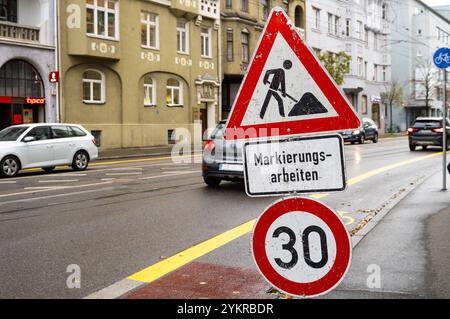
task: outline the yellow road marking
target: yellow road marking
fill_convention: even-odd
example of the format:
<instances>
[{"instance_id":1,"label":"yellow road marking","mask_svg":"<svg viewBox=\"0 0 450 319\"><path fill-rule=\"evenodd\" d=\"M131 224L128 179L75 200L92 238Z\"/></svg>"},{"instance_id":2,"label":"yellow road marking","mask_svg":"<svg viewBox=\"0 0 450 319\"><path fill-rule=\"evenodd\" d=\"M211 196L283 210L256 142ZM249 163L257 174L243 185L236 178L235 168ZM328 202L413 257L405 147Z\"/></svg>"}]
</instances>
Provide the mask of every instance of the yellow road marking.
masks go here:
<instances>
[{"instance_id":1,"label":"yellow road marking","mask_svg":"<svg viewBox=\"0 0 450 319\"><path fill-rule=\"evenodd\" d=\"M173 271L190 262L240 237L245 234L250 232L253 228L256 219L254 219L219 235L194 246L175 255L169 258L159 262L128 277L128 279L138 281L149 283L168 273Z\"/></svg>"},{"instance_id":2,"label":"yellow road marking","mask_svg":"<svg viewBox=\"0 0 450 319\"><path fill-rule=\"evenodd\" d=\"M346 215L351 213L344 211L337 211L338 213L344 221L345 225L347 226L352 224L356 221L355 220L353 217L349 216Z\"/></svg>"},{"instance_id":3,"label":"yellow road marking","mask_svg":"<svg viewBox=\"0 0 450 319\"><path fill-rule=\"evenodd\" d=\"M126 278L127 279L146 283L150 283L185 265L194 260L209 253L242 236L251 232L256 221L256 219L252 219L244 224L234 228L183 251L162 261L156 263ZM353 178L348 181L348 185L353 185L373 176L395 168L430 158L443 153L439 152L409 160L404 161L379 168ZM314 194L310 197L321 198L328 196L330 194Z\"/></svg>"}]
</instances>

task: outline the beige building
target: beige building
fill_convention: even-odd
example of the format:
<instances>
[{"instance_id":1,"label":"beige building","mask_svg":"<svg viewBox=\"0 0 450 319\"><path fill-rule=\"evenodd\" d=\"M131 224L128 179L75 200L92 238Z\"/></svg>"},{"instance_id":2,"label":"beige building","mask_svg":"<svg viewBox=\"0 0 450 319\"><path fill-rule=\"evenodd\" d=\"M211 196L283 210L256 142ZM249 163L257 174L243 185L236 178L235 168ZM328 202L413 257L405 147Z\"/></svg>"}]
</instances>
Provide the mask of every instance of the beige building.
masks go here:
<instances>
[{"instance_id":1,"label":"beige building","mask_svg":"<svg viewBox=\"0 0 450 319\"><path fill-rule=\"evenodd\" d=\"M222 67L223 71L222 90L222 118L226 119L229 114L238 90L255 48L257 44L265 23L271 10L275 6L279 6L284 9L295 24L301 36L305 39L305 0L221 0L221 5L222 55Z\"/></svg>"},{"instance_id":2,"label":"beige building","mask_svg":"<svg viewBox=\"0 0 450 319\"><path fill-rule=\"evenodd\" d=\"M220 32L220 9L218 0L61 0L59 9L60 17L60 61L61 83L60 89L61 122L81 123L95 135L103 147L134 147L169 144L173 142L174 130L186 128L192 131L194 121L201 121L202 128L214 127L221 116L220 103L220 46L218 41Z\"/></svg>"}]
</instances>

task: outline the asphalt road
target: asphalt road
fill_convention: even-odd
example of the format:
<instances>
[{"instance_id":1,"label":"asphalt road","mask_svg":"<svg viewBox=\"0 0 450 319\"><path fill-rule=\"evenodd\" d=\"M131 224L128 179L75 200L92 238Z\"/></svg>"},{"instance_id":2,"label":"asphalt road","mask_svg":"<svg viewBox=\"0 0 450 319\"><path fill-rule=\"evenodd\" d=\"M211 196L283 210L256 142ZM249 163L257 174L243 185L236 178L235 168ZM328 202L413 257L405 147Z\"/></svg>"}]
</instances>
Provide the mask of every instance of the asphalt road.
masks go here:
<instances>
[{"instance_id":1,"label":"asphalt road","mask_svg":"<svg viewBox=\"0 0 450 319\"><path fill-rule=\"evenodd\" d=\"M79 173L64 168L48 175L37 170L25 172L15 179L0 179L0 298L81 298L122 279L165 258L255 218L276 198L248 198L242 183L224 183L217 189L205 187L201 177L201 165L197 156L196 163L175 163L169 158L152 158L96 162L87 171ZM436 154L440 149L409 152L406 138L382 139L378 144L346 145L345 152L349 186L345 192L324 195L321 200L339 211L350 230L355 228L368 214L382 207L406 187L440 169L441 157ZM249 234L244 236L200 258L201 262L233 267L254 268L250 250ZM66 284L68 265L79 265L81 272L81 289L69 289Z\"/></svg>"}]
</instances>

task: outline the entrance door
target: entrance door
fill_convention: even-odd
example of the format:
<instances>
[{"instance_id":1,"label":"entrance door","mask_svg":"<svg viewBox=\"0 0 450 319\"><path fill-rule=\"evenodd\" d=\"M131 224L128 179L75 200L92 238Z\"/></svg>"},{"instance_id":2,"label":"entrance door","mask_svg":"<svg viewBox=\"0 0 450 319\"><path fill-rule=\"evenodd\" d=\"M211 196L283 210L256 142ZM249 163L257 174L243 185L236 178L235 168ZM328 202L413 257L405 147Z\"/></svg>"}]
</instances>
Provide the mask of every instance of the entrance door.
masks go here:
<instances>
[{"instance_id":1,"label":"entrance door","mask_svg":"<svg viewBox=\"0 0 450 319\"><path fill-rule=\"evenodd\" d=\"M372 104L372 119L376 124L379 129L380 127L380 105L376 103Z\"/></svg>"},{"instance_id":2,"label":"entrance door","mask_svg":"<svg viewBox=\"0 0 450 319\"><path fill-rule=\"evenodd\" d=\"M204 108L200 109L200 119L202 123L202 132L203 140L207 139L207 135L206 137L205 133L206 132L208 127L207 118L207 109L205 108L203 109ZM206 105L204 106L206 107Z\"/></svg>"}]
</instances>

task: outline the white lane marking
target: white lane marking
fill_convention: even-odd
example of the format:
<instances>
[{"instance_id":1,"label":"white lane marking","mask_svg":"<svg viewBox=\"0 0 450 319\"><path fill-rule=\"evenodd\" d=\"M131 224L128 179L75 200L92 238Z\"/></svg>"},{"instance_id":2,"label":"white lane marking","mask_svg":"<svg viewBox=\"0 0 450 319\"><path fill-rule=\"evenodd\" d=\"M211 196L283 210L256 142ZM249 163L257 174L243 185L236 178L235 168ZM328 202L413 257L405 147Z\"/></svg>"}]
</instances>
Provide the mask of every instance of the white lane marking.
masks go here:
<instances>
[{"instance_id":1,"label":"white lane marking","mask_svg":"<svg viewBox=\"0 0 450 319\"><path fill-rule=\"evenodd\" d=\"M103 178L100 180L105 181L112 181L117 179L115 178Z\"/></svg>"},{"instance_id":2,"label":"white lane marking","mask_svg":"<svg viewBox=\"0 0 450 319\"><path fill-rule=\"evenodd\" d=\"M181 171L179 170L177 171L168 171L162 172L162 174L166 175L175 174L173 175L182 174L186 172L188 172L185 170ZM195 171L187 171L189 172L193 172Z\"/></svg>"},{"instance_id":3,"label":"white lane marking","mask_svg":"<svg viewBox=\"0 0 450 319\"><path fill-rule=\"evenodd\" d=\"M0 194L0 198L13 196L17 196L22 195L35 193L40 192L45 192L55 190L55 187L51 187L53 188L46 189L23 192L14 193L6 194ZM94 186L101 185L110 184L113 182L111 181L107 181L109 182L105 182L97 183L87 184L72 186L65 186L64 188L68 189L71 188L77 188ZM0 205L1 205L5 203L0 203Z\"/></svg>"},{"instance_id":4,"label":"white lane marking","mask_svg":"<svg viewBox=\"0 0 450 319\"><path fill-rule=\"evenodd\" d=\"M124 173L107 173L104 175L109 176L115 176L132 175L142 175L142 172L128 172Z\"/></svg>"},{"instance_id":5,"label":"white lane marking","mask_svg":"<svg viewBox=\"0 0 450 319\"><path fill-rule=\"evenodd\" d=\"M16 183L16 181L0 181L0 184L12 184Z\"/></svg>"},{"instance_id":6,"label":"white lane marking","mask_svg":"<svg viewBox=\"0 0 450 319\"><path fill-rule=\"evenodd\" d=\"M159 175L155 176L143 177L139 179L144 180L159 178L163 178L173 176L189 174L198 173L201 171L188 171L190 172L186 172L174 174Z\"/></svg>"},{"instance_id":7,"label":"white lane marking","mask_svg":"<svg viewBox=\"0 0 450 319\"><path fill-rule=\"evenodd\" d=\"M61 177L74 177L83 176L87 176L87 174L83 173L61 173L63 174L58 174L54 176Z\"/></svg>"},{"instance_id":8,"label":"white lane marking","mask_svg":"<svg viewBox=\"0 0 450 319\"><path fill-rule=\"evenodd\" d=\"M72 179L74 180L39 180L38 183L57 183L59 182L64 183L77 182L80 180L76 179Z\"/></svg>"},{"instance_id":9,"label":"white lane marking","mask_svg":"<svg viewBox=\"0 0 450 319\"><path fill-rule=\"evenodd\" d=\"M45 187L47 186L43 186L39 187L25 187L24 190L33 190L50 189L55 189L53 190L62 189L66 189L69 187L67 186L51 186Z\"/></svg>"},{"instance_id":10,"label":"white lane marking","mask_svg":"<svg viewBox=\"0 0 450 319\"><path fill-rule=\"evenodd\" d=\"M136 170L143 170L143 168L139 167L120 167L122 168L117 168L111 169L115 171L116 170L120 171L127 170L131 170L129 171Z\"/></svg>"},{"instance_id":11,"label":"white lane marking","mask_svg":"<svg viewBox=\"0 0 450 319\"><path fill-rule=\"evenodd\" d=\"M43 196L39 197L35 197L10 201L0 203L0 207L2 205L17 203L24 202L28 202L53 198L63 197L67 196L78 195L88 193L100 192L114 190L114 187L106 187L104 188L82 191L67 193L52 195Z\"/></svg>"}]
</instances>

